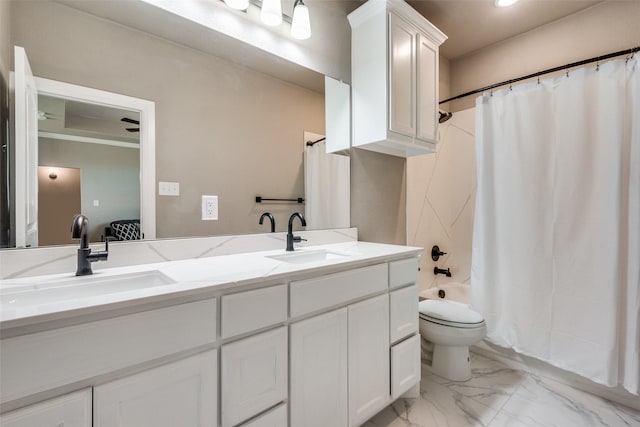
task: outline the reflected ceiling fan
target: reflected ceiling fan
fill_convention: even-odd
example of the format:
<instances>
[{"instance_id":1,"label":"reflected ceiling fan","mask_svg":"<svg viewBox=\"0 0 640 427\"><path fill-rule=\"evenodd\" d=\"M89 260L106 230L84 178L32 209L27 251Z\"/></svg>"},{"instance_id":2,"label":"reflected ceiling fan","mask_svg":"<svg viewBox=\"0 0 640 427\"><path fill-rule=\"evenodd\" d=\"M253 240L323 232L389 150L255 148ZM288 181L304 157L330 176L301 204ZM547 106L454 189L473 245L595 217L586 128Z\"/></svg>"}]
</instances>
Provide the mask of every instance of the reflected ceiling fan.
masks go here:
<instances>
[{"instance_id":1,"label":"reflected ceiling fan","mask_svg":"<svg viewBox=\"0 0 640 427\"><path fill-rule=\"evenodd\" d=\"M132 124L138 125L138 127L136 128L127 128L125 129L129 132L138 132L140 131L139 126L140 123L139 120L132 119L125 117L121 118L121 121Z\"/></svg>"}]
</instances>

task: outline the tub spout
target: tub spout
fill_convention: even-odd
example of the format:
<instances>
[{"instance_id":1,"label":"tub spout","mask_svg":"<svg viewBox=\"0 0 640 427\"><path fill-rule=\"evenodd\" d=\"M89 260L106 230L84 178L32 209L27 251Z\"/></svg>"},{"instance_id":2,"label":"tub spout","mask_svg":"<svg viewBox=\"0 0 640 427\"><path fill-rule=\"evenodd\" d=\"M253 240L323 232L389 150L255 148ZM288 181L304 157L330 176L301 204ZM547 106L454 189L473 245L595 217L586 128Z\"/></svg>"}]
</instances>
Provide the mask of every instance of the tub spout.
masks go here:
<instances>
[{"instance_id":1,"label":"tub spout","mask_svg":"<svg viewBox=\"0 0 640 427\"><path fill-rule=\"evenodd\" d=\"M450 268L445 269L441 269L437 267L434 267L434 273L435 275L442 274L448 277L452 277L452 275L450 271Z\"/></svg>"}]
</instances>

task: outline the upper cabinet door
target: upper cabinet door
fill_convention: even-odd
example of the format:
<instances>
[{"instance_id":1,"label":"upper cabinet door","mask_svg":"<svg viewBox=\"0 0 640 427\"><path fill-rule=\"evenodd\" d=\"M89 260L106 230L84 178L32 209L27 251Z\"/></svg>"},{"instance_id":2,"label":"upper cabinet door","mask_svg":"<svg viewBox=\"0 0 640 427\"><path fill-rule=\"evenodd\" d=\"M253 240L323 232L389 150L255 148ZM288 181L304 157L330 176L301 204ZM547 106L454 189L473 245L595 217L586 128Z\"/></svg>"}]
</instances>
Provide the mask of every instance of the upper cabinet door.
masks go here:
<instances>
[{"instance_id":1,"label":"upper cabinet door","mask_svg":"<svg viewBox=\"0 0 640 427\"><path fill-rule=\"evenodd\" d=\"M16 212L15 225L15 240L16 247L36 247L38 243L38 219L37 204L38 182L38 93L34 77L24 48L15 45L14 53L15 59L14 94L15 110L15 161L16 165L15 188L15 208Z\"/></svg>"},{"instance_id":2,"label":"upper cabinet door","mask_svg":"<svg viewBox=\"0 0 640 427\"><path fill-rule=\"evenodd\" d=\"M417 138L422 141L432 143L437 143L438 103L438 86L439 82L438 63L438 47L423 34L418 33L417 38L417 75L416 79L417 83Z\"/></svg>"},{"instance_id":3,"label":"upper cabinet door","mask_svg":"<svg viewBox=\"0 0 640 427\"><path fill-rule=\"evenodd\" d=\"M389 130L411 137L415 135L416 131L415 86L415 53L416 30L410 25L393 14L389 14L389 94Z\"/></svg>"}]
</instances>

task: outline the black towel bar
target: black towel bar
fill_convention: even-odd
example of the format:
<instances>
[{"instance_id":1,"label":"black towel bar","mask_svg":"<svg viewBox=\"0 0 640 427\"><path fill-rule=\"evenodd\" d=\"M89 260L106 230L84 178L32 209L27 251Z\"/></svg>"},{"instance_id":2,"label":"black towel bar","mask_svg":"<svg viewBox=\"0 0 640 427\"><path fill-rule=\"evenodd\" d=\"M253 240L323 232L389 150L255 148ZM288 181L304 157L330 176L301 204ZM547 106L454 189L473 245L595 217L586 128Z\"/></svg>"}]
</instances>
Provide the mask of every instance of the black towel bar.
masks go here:
<instances>
[{"instance_id":1,"label":"black towel bar","mask_svg":"<svg viewBox=\"0 0 640 427\"><path fill-rule=\"evenodd\" d=\"M255 199L256 203L260 203L268 201L289 202L300 203L298 204L304 203L304 198L299 197L299 198L292 199L274 198L265 198L260 196L256 196Z\"/></svg>"}]
</instances>

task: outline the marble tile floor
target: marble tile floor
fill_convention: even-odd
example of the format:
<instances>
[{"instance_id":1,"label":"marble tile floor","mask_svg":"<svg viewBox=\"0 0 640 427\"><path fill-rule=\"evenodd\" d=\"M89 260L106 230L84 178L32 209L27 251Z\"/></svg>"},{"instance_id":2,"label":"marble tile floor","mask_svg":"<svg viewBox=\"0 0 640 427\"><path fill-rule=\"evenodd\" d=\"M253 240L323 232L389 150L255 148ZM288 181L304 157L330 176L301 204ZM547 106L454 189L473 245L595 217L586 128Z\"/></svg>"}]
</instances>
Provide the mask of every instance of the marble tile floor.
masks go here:
<instances>
[{"instance_id":1,"label":"marble tile floor","mask_svg":"<svg viewBox=\"0 0 640 427\"><path fill-rule=\"evenodd\" d=\"M420 390L420 397L416 399L400 399L365 423L363 427L542 427L630 427L640 427L640 412L573 388L555 380L512 369L497 361L472 353L472 379L466 382L452 382L432 374L424 366Z\"/></svg>"}]
</instances>

